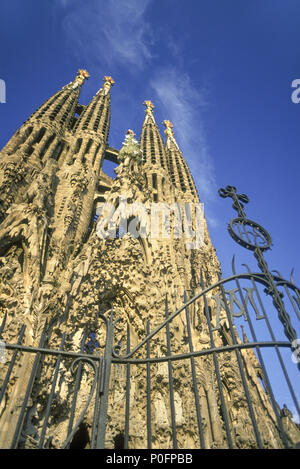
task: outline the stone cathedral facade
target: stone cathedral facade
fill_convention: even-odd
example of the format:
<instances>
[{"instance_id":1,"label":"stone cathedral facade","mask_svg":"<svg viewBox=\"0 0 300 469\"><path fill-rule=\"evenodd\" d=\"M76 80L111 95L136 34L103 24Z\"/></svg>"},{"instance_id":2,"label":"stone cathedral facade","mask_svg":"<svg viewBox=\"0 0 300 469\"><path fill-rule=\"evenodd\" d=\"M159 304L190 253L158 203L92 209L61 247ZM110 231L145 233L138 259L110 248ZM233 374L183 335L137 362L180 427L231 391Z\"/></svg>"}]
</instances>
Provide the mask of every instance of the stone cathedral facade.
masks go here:
<instances>
[{"instance_id":1,"label":"stone cathedral facade","mask_svg":"<svg viewBox=\"0 0 300 469\"><path fill-rule=\"evenodd\" d=\"M151 210L154 205L177 207L179 211L187 206L200 207L200 201L192 175L175 139L171 122L166 120L164 142L155 120L152 102L145 100L146 113L138 143L130 129L120 152L109 146L111 88L115 81L107 75L102 87L85 107L79 103L80 90L89 75L85 70L79 70L76 78L41 105L16 132L2 150L0 156L0 321L5 317L6 325L2 338L7 343L17 343L20 328L26 324L24 342L27 347L39 347L44 323L51 324L52 335L47 344L48 349L59 349L62 334L66 334L66 350L79 351L86 326L92 335L97 354L102 352L106 333L97 315L105 316L112 308L116 319L115 340L124 355L129 330L131 349L143 339L147 321L152 331L165 320L165 298L172 313L184 303L184 294L190 298L200 291L201 281L207 286L217 282L220 266L203 218L200 245L195 246L182 233L182 219L176 234L173 210L167 234L133 236L132 231L142 233L151 217ZM236 359L230 352L220 357L220 370L233 448L255 448L256 444ZM213 365L211 357L203 356L195 365L204 436L205 448L227 448L226 439ZM187 368L190 364L178 362L173 365L174 400L173 405L179 448L200 448L196 413L193 409L193 394ZM0 407L0 448L10 448L24 398L34 357L25 353L20 357ZM256 355L249 349L242 354L257 424L263 439L262 446L268 448L281 447L274 411L259 379L261 371ZM167 362L154 363L150 382L151 396L152 448L170 448L172 444ZM147 423L144 399L146 392L146 369L136 366L131 369L129 407L130 411L129 448L147 448ZM71 368L62 363L60 388L53 405L44 440L53 448L61 448L68 433L71 397ZM46 358L44 370L26 408L28 422L36 429L22 436L20 447L35 448L40 436L55 363L53 358ZM112 369L108 407L105 446L112 449L124 431L124 419L126 366L116 365ZM210 338L203 308L199 308L197 323L190 326L195 350L209 348ZM172 353L183 353L187 350L186 325L179 315L172 323ZM221 315L219 326L213 333L215 347L231 343L227 315ZM91 386L89 373L84 371L74 416L75 421L84 407ZM92 402L82 420L86 437L85 448L89 447L94 415ZM292 444L299 439L299 431L288 415L282 415L283 424ZM158 334L152 344L150 352L157 358L166 354L165 339ZM118 164L114 180L101 170L105 158ZM212 325L216 326L216 304L211 296L208 301ZM1 384L9 366L9 358L0 368ZM115 233L110 210L116 213ZM195 221L191 218L192 234L196 231ZM246 335L241 339L236 331L236 341L247 340ZM135 224L140 208L143 213ZM163 214L157 217L164 224ZM120 210L125 199L127 205Z\"/></svg>"}]
</instances>

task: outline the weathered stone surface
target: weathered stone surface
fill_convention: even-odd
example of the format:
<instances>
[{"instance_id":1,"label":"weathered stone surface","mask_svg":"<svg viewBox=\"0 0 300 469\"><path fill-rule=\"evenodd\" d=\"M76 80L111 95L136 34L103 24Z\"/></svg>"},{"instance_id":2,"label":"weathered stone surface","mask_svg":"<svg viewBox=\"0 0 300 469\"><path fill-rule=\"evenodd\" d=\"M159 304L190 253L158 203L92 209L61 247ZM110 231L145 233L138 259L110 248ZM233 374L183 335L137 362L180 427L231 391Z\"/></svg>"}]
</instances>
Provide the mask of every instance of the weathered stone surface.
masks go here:
<instances>
[{"instance_id":1,"label":"weathered stone surface","mask_svg":"<svg viewBox=\"0 0 300 469\"><path fill-rule=\"evenodd\" d=\"M0 169L1 204L2 216L0 227L0 298L1 318L8 315L3 337L7 343L17 343L21 326L26 325L24 345L37 347L46 321L52 331L47 347L58 351L65 333L65 351L81 351L86 328L95 334L97 343L91 353L104 353L106 330L97 313L107 315L112 308L116 319L114 343L119 345L120 356L126 354L127 326L130 332L131 350L145 337L147 320L152 331L165 320L165 300L167 296L170 314L182 305L185 290L190 297L199 292L201 268L206 286L217 282L220 266L204 221L204 241L200 249L187 249L184 238L177 238L171 229L169 238L134 237L131 229L121 237L113 239L98 237L105 214L100 215L96 224L93 220L100 203L104 201L116 208L121 197L126 197L129 208L126 217L131 221L138 211L137 203L143 204L144 210L139 222L150 221L151 204L156 201L171 204L188 202L196 204L199 200L191 174L175 140L169 124L166 132L167 140L164 148L149 102L139 144L131 140L129 146L122 152L115 180L101 172L108 134L110 114L109 80L74 122L81 79L73 81L41 107L15 135L2 151ZM219 368L234 448L253 448L257 445L242 384L235 352L219 354ZM202 356L194 360L205 447L210 448L227 448L227 441L215 367L211 356ZM178 448L200 448L191 359L172 361L171 374ZM170 401L170 370L168 360L150 364L152 448L172 448L172 419ZM73 399L75 370L71 368L72 359L61 362L44 441L52 448L61 448L67 437ZM25 354L18 357L0 408L0 448L10 447L35 357ZM278 448L282 446L273 409L258 379L260 367L254 352L243 350L241 354L258 427L263 438L263 447ZM129 448L147 448L147 372L145 364L130 366ZM38 386L34 386L28 405L26 434L21 441L22 447L35 448L41 434L56 361L53 356L45 356ZM126 364L113 364L111 374L106 439L106 446L113 449L118 438L124 434L126 390ZM170 323L170 348L173 355L190 352L184 311ZM197 325L190 325L194 350L204 350L211 347L208 325L205 317L203 300L199 300ZM92 368L87 362L83 367L74 418L75 423L87 404L94 377ZM150 356L163 358L168 354L165 327L150 342ZM221 329L213 332L215 347L222 346L225 339L230 343L229 323L223 310L220 319ZM281 418L291 444L299 442L299 430L286 409ZM82 427L90 438L94 416L94 396L82 420ZM208 294L212 326L216 326L214 291ZM0 378L3 382L12 354L9 350L7 363L0 369ZM145 357L145 345L134 358Z\"/></svg>"}]
</instances>

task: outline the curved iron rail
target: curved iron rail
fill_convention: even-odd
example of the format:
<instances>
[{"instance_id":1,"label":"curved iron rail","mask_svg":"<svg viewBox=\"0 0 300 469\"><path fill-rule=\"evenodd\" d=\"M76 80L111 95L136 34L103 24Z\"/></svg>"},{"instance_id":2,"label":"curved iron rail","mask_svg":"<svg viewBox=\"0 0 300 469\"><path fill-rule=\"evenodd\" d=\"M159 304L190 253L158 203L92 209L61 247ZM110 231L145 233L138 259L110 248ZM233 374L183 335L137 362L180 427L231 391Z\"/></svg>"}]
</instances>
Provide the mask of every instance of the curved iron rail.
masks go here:
<instances>
[{"instance_id":1,"label":"curved iron rail","mask_svg":"<svg viewBox=\"0 0 300 469\"><path fill-rule=\"evenodd\" d=\"M62 447L62 449L66 449L69 444L74 436L83 420L85 414L89 406L93 396L96 386L98 376L98 370L94 362L88 358L84 357L79 357L72 362L71 367L71 371L73 375L74 373L74 366L82 362L85 362L92 366L92 367L94 371L94 377L89 396L83 410L80 415L74 427L67 437L66 441L65 442Z\"/></svg>"},{"instance_id":2,"label":"curved iron rail","mask_svg":"<svg viewBox=\"0 0 300 469\"><path fill-rule=\"evenodd\" d=\"M267 287L269 286L268 280L265 278L265 274L261 273L243 273L239 274L235 274L225 279L222 279L218 282L208 287L187 301L171 315L166 319L157 327L140 342L131 352L121 356L113 351L113 358L117 360L123 360L127 359L131 357L143 346L150 340L162 329L169 323L185 309L210 291L227 283L237 279L245 279L249 280L253 279ZM286 280L285 284L300 294L300 289L290 282ZM274 280L278 282L282 283L282 278L278 276L273 276ZM286 343L291 346L290 342Z\"/></svg>"}]
</instances>

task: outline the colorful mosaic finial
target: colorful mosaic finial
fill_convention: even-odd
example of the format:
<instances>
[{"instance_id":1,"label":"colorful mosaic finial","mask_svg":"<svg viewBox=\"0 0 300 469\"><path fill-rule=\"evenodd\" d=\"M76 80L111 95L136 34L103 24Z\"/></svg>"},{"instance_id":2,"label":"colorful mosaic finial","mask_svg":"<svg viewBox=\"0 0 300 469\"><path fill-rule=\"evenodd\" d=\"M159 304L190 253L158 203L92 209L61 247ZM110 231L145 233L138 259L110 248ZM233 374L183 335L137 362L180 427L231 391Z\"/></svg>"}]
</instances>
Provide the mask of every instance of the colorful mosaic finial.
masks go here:
<instances>
[{"instance_id":1,"label":"colorful mosaic finial","mask_svg":"<svg viewBox=\"0 0 300 469\"><path fill-rule=\"evenodd\" d=\"M135 132L130 129L128 129L127 132L127 134L134 136L137 134L133 133Z\"/></svg>"},{"instance_id":2,"label":"colorful mosaic finial","mask_svg":"<svg viewBox=\"0 0 300 469\"><path fill-rule=\"evenodd\" d=\"M164 120L163 123L164 126L169 128L173 128L173 124L168 120Z\"/></svg>"},{"instance_id":3,"label":"colorful mosaic finial","mask_svg":"<svg viewBox=\"0 0 300 469\"><path fill-rule=\"evenodd\" d=\"M147 100L143 103L146 107L146 114L154 115L153 114L153 110L154 106L152 102L149 100Z\"/></svg>"},{"instance_id":4,"label":"colorful mosaic finial","mask_svg":"<svg viewBox=\"0 0 300 469\"><path fill-rule=\"evenodd\" d=\"M77 75L74 81L80 85L82 85L84 82L84 80L90 78L90 76L87 70L81 69L79 69L77 73Z\"/></svg>"},{"instance_id":5,"label":"colorful mosaic finial","mask_svg":"<svg viewBox=\"0 0 300 469\"><path fill-rule=\"evenodd\" d=\"M165 131L165 135L167 136L174 137L173 130L172 131L173 127L173 125L169 120L165 120L164 119L163 124L166 128Z\"/></svg>"},{"instance_id":6,"label":"colorful mosaic finial","mask_svg":"<svg viewBox=\"0 0 300 469\"><path fill-rule=\"evenodd\" d=\"M178 145L175 139L173 131L173 124L169 120L165 120L161 123L165 126L165 130L164 132L167 138L166 144L169 149L172 141L178 149L179 149Z\"/></svg>"},{"instance_id":7,"label":"colorful mosaic finial","mask_svg":"<svg viewBox=\"0 0 300 469\"><path fill-rule=\"evenodd\" d=\"M111 87L115 82L111 76L104 76L103 80L104 80L105 83L104 83L103 87L105 95L109 92Z\"/></svg>"}]
</instances>

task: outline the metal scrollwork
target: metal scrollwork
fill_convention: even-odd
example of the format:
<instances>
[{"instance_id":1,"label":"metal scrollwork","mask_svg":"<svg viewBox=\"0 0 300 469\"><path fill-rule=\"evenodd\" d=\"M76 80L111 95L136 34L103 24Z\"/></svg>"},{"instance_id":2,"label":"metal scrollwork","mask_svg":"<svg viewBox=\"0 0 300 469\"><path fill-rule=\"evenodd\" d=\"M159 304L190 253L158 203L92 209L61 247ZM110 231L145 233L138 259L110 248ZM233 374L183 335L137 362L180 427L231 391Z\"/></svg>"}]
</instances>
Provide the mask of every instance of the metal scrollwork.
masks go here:
<instances>
[{"instance_id":1,"label":"metal scrollwork","mask_svg":"<svg viewBox=\"0 0 300 469\"><path fill-rule=\"evenodd\" d=\"M244 209L244 205L240 202L248 203L249 199L247 195L243 194L237 194L237 189L233 186L226 186L226 189L221 188L218 192L220 196L224 198L228 197L232 198L234 202L232 206L238 213L238 218L232 219L228 226L228 230L232 238L239 244L248 249L253 251L257 248L264 250L270 249L272 242L271 236L269 234L261 225L251 220L247 219Z\"/></svg>"},{"instance_id":2,"label":"metal scrollwork","mask_svg":"<svg viewBox=\"0 0 300 469\"><path fill-rule=\"evenodd\" d=\"M264 228L255 222L248 219L242 218L235 218L229 223L228 230L233 239L244 247L250 250L255 250L257 247L264 251L270 249L272 242L271 236L269 234Z\"/></svg>"},{"instance_id":3,"label":"metal scrollwork","mask_svg":"<svg viewBox=\"0 0 300 469\"><path fill-rule=\"evenodd\" d=\"M86 362L88 364L93 368L94 372L94 377L89 396L83 410L80 415L76 424L68 436L63 446L62 445L62 449L66 449L70 443L73 437L77 431L89 406L91 402L96 386L97 382L98 372L97 367L95 362L94 362L90 359L86 357L79 357L72 362L71 367L71 371L73 375L75 372L75 366L82 362Z\"/></svg>"},{"instance_id":4,"label":"metal scrollwork","mask_svg":"<svg viewBox=\"0 0 300 469\"><path fill-rule=\"evenodd\" d=\"M277 288L274 282L273 277L271 273L260 249L256 249L254 252L254 255L258 262L258 265L264 274L268 283L268 286L266 290L266 293L272 296L274 305L278 312L278 317L284 327L284 333L291 343L297 338L296 332L292 326L291 323L289 314L286 312L284 304L282 299L284 295Z\"/></svg>"},{"instance_id":5,"label":"metal scrollwork","mask_svg":"<svg viewBox=\"0 0 300 469\"><path fill-rule=\"evenodd\" d=\"M226 186L226 189L220 188L218 192L221 197L225 198L229 197L233 199L234 203L232 206L238 213L239 217L243 218L247 218L246 217L244 210L244 205L240 202L248 203L249 199L247 195L243 194L237 194L236 191L236 187L232 186Z\"/></svg>"},{"instance_id":6,"label":"metal scrollwork","mask_svg":"<svg viewBox=\"0 0 300 469\"><path fill-rule=\"evenodd\" d=\"M272 296L273 304L277 310L279 319L283 326L285 335L291 343L291 347L293 351L293 344L296 339L296 332L292 326L289 314L287 312L283 300L283 293L279 291L275 282L272 274L269 269L268 265L263 256L263 252L270 248L272 244L272 239L268 232L261 226L257 223L246 218L243 204L240 202L248 203L250 199L244 194L237 194L237 189L233 186L226 186L226 188L219 189L219 195L224 198L228 197L232 198L234 202L233 207L238 213L239 217L232 220L228 226L228 230L232 238L239 244L248 249L253 251L259 267L264 275L266 282L266 286L265 293Z\"/></svg>"}]
</instances>

